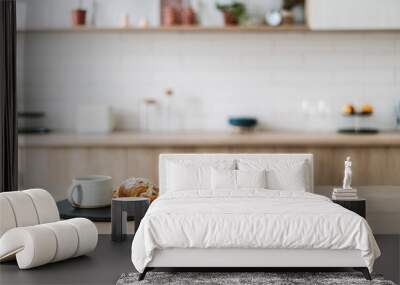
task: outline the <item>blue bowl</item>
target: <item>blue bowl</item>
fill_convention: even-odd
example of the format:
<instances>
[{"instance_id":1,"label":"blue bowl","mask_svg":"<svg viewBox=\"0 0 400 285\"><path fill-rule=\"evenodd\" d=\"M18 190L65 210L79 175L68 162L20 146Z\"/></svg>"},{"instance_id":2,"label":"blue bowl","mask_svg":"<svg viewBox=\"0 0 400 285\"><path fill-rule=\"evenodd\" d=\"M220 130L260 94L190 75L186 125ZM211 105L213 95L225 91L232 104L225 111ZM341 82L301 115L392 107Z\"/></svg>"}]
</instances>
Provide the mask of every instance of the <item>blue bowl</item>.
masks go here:
<instances>
[{"instance_id":1,"label":"blue bowl","mask_svg":"<svg viewBox=\"0 0 400 285\"><path fill-rule=\"evenodd\" d=\"M233 117L228 119L230 120L228 121L231 126L248 128L255 127L257 124L257 120L256 118L248 117Z\"/></svg>"}]
</instances>

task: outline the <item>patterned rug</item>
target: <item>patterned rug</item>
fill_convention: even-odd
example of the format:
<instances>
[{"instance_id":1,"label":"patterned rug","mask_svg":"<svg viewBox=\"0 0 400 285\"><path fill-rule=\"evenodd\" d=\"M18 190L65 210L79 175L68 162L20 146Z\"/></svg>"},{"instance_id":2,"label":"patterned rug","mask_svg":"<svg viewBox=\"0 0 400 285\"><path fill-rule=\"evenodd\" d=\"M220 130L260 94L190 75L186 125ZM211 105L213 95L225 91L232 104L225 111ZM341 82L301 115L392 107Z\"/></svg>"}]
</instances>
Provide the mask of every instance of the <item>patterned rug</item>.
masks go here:
<instances>
[{"instance_id":1,"label":"patterned rug","mask_svg":"<svg viewBox=\"0 0 400 285\"><path fill-rule=\"evenodd\" d=\"M134 273L122 274L116 284L118 285L155 284L159 285L170 284L174 285L195 284L232 285L236 284L244 285L248 284L285 285L312 284L320 285L324 284L331 285L356 285L360 284L377 285L396 285L392 281L384 280L382 276L378 275L373 275L373 281L366 280L360 272L320 272L316 273L306 272L281 272L277 273L271 272L148 272L144 280L138 281L139 273Z\"/></svg>"}]
</instances>

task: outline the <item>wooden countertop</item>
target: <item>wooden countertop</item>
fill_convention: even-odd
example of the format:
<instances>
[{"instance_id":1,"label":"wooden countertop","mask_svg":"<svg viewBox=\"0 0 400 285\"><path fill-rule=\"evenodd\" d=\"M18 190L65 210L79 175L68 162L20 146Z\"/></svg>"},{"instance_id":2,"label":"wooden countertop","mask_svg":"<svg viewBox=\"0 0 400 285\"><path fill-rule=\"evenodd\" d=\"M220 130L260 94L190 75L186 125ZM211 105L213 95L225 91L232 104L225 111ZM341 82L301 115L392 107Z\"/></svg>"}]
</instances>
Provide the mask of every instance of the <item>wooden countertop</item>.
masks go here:
<instances>
[{"instance_id":1,"label":"wooden countertop","mask_svg":"<svg viewBox=\"0 0 400 285\"><path fill-rule=\"evenodd\" d=\"M364 135L354 135L331 133L307 133L285 132L258 132L246 134L220 133L157 133L151 134L127 132L115 132L108 134L88 134L66 133L54 133L38 135L19 135L19 146L22 147L146 147L197 146L201 147L212 146L270 146L274 147L289 146L361 146L365 147L374 146L400 146L400 132L383 132L378 134Z\"/></svg>"}]
</instances>

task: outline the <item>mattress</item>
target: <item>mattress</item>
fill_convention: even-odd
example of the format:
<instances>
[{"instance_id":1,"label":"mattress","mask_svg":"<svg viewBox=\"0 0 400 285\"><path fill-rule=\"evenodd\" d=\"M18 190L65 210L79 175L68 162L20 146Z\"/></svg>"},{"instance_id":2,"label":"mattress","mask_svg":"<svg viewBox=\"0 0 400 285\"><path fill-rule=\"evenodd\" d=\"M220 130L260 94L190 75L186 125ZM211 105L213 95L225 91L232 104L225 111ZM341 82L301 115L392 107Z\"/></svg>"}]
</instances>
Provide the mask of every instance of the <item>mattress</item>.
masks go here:
<instances>
[{"instance_id":1,"label":"mattress","mask_svg":"<svg viewBox=\"0 0 400 285\"><path fill-rule=\"evenodd\" d=\"M141 273L152 260L156 250L179 248L181 249L310 249L359 250L366 266L372 271L374 260L381 255L368 223L360 216L332 202L328 198L307 192L249 189L229 193L224 192L219 195L199 195L197 191L187 191L166 193L153 202L141 223L132 243L132 261L136 269Z\"/></svg>"}]
</instances>

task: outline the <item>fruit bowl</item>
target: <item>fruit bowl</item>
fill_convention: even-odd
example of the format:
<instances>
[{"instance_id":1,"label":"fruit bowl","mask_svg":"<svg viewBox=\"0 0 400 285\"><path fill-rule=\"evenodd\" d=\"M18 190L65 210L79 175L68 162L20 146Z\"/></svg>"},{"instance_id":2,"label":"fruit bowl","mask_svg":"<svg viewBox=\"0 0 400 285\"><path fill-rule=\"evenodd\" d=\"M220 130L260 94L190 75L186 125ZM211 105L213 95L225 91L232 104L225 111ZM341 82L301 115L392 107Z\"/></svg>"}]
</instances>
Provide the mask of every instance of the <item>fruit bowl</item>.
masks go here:
<instances>
[{"instance_id":1,"label":"fruit bowl","mask_svg":"<svg viewBox=\"0 0 400 285\"><path fill-rule=\"evenodd\" d=\"M365 125L366 119L361 118L364 117L372 116L374 111L372 106L369 104L363 104L360 108L356 109L352 104L348 104L343 106L342 111L342 115L346 117L352 117L352 126L350 127L342 128L338 129L338 133L351 134L374 134L379 132L376 128L361 126Z\"/></svg>"}]
</instances>

